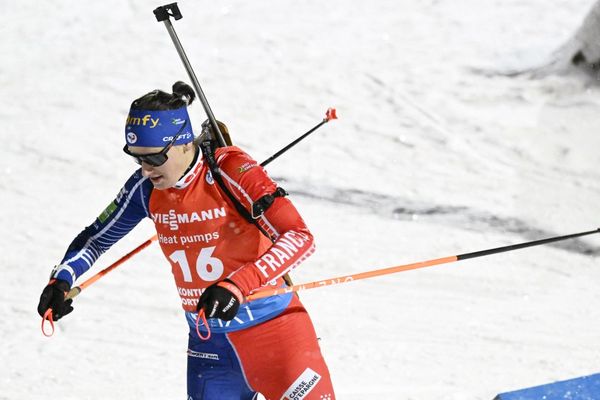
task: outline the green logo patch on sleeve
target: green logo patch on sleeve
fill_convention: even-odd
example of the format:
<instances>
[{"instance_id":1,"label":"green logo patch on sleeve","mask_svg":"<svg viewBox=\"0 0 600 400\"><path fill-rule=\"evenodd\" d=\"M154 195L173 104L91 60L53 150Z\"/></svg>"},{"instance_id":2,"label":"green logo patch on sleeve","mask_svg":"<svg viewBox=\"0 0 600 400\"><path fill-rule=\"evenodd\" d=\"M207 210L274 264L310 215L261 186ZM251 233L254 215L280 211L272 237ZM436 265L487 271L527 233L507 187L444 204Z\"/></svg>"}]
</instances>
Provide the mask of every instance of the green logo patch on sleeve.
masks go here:
<instances>
[{"instance_id":1,"label":"green logo patch on sleeve","mask_svg":"<svg viewBox=\"0 0 600 400\"><path fill-rule=\"evenodd\" d=\"M102 223L104 223L117 208L117 205L115 201L112 201L106 208L98 217L98 220Z\"/></svg>"}]
</instances>

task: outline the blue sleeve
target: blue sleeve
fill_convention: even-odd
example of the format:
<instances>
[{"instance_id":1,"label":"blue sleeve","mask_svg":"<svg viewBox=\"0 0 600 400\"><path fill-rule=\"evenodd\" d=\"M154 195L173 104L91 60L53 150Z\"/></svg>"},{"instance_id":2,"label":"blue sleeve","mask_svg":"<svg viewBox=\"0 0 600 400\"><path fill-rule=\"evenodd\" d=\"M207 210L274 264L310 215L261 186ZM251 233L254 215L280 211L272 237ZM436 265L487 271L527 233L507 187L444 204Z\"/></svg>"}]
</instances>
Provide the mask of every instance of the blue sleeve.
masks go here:
<instances>
[{"instance_id":1,"label":"blue sleeve","mask_svg":"<svg viewBox=\"0 0 600 400\"><path fill-rule=\"evenodd\" d=\"M150 196L153 186L149 180L143 177L139 169L127 181L116 197L96 219L92 225L88 226L73 240L61 262L52 273L52 277L70 282L72 286L74 281L91 267L97 259L115 243L128 233L144 218L149 216L148 206Z\"/></svg>"}]
</instances>

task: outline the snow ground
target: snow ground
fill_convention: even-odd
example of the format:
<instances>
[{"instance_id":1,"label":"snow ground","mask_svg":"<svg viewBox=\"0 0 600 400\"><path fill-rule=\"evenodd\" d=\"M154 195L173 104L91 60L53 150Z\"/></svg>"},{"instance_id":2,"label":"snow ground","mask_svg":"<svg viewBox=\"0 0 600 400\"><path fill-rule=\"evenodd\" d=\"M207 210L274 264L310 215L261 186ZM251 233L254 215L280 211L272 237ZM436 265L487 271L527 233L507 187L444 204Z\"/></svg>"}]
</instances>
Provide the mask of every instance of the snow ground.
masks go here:
<instances>
[{"instance_id":1,"label":"snow ground","mask_svg":"<svg viewBox=\"0 0 600 400\"><path fill-rule=\"evenodd\" d=\"M261 161L321 119L326 107L336 106L340 117L267 169L283 182L317 238L318 252L292 275L298 283L597 228L600 185L599 89L593 80L574 72L534 79L523 76L510 78L494 73L543 64L575 30L592 4L592 0L403 1L351 2L310 0L193 2L179 1L184 18L175 25L217 117L227 122L237 143ZM71 0L41 3L28 0L3 5L4 23L0 27L0 119L5 122L0 187L0 248L5 264L1 299L0 399L185 398L186 328L167 266L157 247L149 248L84 293L51 340L42 336L35 307L51 267L60 259L69 241L109 203L135 167L121 152L123 122L131 99L156 87L168 89L175 80L187 78L164 28L154 21L152 9L158 5L140 1L79 2ZM313 317L340 399L491 399L500 392L598 372L600 356L599 238L593 237L556 246L540 247L305 292L300 295ZM143 224L99 261L97 271L152 235L152 223ZM192 116L197 127L204 118L198 104Z\"/></svg>"}]
</instances>

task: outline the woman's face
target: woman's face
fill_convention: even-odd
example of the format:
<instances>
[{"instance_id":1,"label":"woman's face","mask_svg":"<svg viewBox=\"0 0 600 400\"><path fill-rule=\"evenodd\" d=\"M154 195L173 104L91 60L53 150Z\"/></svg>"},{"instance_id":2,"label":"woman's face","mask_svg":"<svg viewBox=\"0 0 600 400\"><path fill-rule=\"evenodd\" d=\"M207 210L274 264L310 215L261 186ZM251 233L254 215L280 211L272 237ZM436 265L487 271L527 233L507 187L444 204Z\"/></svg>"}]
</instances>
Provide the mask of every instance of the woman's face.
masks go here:
<instances>
[{"instance_id":1,"label":"woman's face","mask_svg":"<svg viewBox=\"0 0 600 400\"><path fill-rule=\"evenodd\" d=\"M161 190L173 187L182 176L192 161L194 156L194 147L190 143L171 147L167 153L168 158L166 162L159 166L153 166L143 161L141 166L143 176L149 178L155 188ZM129 152L141 155L146 154L157 153L163 149L159 147L146 147L128 146Z\"/></svg>"}]
</instances>

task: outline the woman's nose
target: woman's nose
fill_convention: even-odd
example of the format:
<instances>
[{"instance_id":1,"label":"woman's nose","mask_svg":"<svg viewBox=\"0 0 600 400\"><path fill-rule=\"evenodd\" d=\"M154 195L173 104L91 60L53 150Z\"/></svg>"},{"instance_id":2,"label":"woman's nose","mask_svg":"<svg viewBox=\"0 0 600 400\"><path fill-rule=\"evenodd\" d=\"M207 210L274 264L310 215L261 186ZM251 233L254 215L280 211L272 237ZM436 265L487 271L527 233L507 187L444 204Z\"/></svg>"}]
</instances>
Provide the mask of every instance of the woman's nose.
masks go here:
<instances>
[{"instance_id":1,"label":"woman's nose","mask_svg":"<svg viewBox=\"0 0 600 400\"><path fill-rule=\"evenodd\" d=\"M153 169L153 167L149 164L145 162L142 162L141 164L142 172L143 176L146 176L152 173Z\"/></svg>"}]
</instances>

